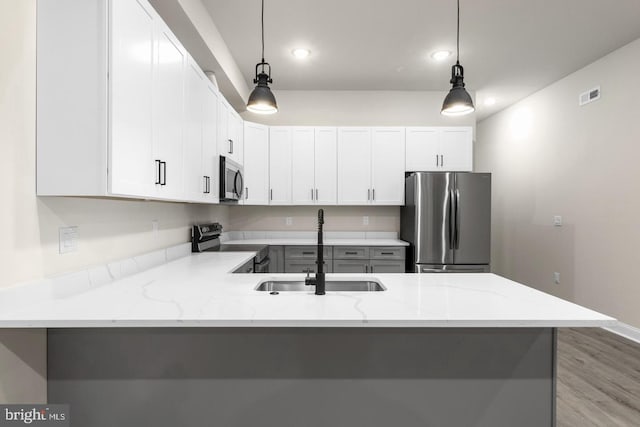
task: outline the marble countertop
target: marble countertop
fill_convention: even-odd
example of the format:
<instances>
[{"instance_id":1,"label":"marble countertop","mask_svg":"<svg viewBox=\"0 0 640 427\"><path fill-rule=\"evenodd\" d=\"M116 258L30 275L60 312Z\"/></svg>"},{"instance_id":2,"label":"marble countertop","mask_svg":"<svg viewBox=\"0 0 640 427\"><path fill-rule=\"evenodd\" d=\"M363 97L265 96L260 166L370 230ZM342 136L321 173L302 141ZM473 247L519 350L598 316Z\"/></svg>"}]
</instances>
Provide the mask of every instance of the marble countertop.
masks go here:
<instances>
[{"instance_id":1,"label":"marble countertop","mask_svg":"<svg viewBox=\"0 0 640 427\"><path fill-rule=\"evenodd\" d=\"M311 287L309 292L282 292L278 295L255 291L257 284L264 280L282 277L304 279L302 274L229 274L236 268L254 256L253 252L213 252L190 255L107 284L97 284L80 292L52 294L47 296L26 295L0 312L0 327L261 327L553 327L585 327L608 326L617 323L614 319L493 274L328 274L326 279L366 277L376 278L388 289L383 292L356 293L352 292L328 293L324 296L315 296Z\"/></svg>"},{"instance_id":2,"label":"marble countertop","mask_svg":"<svg viewBox=\"0 0 640 427\"><path fill-rule=\"evenodd\" d=\"M323 242L325 246L409 246L409 243L398 239L374 239L370 238L366 239L352 238L324 238ZM232 240L224 241L224 244L261 244L279 246L313 246L317 245L317 239L301 238L257 238L252 239Z\"/></svg>"}]
</instances>

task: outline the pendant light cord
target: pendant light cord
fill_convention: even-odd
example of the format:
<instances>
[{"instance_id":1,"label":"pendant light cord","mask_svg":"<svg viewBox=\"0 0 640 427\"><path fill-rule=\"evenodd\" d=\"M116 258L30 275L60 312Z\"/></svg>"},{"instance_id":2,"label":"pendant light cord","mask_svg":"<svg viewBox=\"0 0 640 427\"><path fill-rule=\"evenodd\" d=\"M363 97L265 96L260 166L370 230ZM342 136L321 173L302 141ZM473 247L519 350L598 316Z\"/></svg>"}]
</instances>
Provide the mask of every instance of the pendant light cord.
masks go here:
<instances>
[{"instance_id":1,"label":"pendant light cord","mask_svg":"<svg viewBox=\"0 0 640 427\"><path fill-rule=\"evenodd\" d=\"M459 48L460 28L460 0L457 0L457 51L456 64L459 64Z\"/></svg>"},{"instance_id":2,"label":"pendant light cord","mask_svg":"<svg viewBox=\"0 0 640 427\"><path fill-rule=\"evenodd\" d=\"M265 62L264 57L264 0L262 0L262 6L261 19L262 39L262 63L264 63ZM263 64L262 69L264 72L264 66Z\"/></svg>"}]
</instances>

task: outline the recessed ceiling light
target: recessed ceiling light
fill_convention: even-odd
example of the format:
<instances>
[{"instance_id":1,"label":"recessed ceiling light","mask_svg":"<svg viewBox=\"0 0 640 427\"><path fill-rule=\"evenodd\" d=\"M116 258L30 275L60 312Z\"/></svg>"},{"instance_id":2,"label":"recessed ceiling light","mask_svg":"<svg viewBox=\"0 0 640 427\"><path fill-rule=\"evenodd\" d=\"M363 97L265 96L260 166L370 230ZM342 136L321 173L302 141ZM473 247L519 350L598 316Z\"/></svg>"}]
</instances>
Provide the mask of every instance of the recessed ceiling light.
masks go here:
<instances>
[{"instance_id":1,"label":"recessed ceiling light","mask_svg":"<svg viewBox=\"0 0 640 427\"><path fill-rule=\"evenodd\" d=\"M436 51L431 54L431 56L434 60L438 61L442 61L447 58L451 55L451 52L446 50L442 50L440 51Z\"/></svg>"},{"instance_id":2,"label":"recessed ceiling light","mask_svg":"<svg viewBox=\"0 0 640 427\"><path fill-rule=\"evenodd\" d=\"M496 104L496 99L492 97L489 97L485 99L484 104L486 106L491 106Z\"/></svg>"},{"instance_id":3,"label":"recessed ceiling light","mask_svg":"<svg viewBox=\"0 0 640 427\"><path fill-rule=\"evenodd\" d=\"M297 58L302 59L303 59L309 56L310 54L310 50L303 48L297 48L292 50L292 55Z\"/></svg>"}]
</instances>

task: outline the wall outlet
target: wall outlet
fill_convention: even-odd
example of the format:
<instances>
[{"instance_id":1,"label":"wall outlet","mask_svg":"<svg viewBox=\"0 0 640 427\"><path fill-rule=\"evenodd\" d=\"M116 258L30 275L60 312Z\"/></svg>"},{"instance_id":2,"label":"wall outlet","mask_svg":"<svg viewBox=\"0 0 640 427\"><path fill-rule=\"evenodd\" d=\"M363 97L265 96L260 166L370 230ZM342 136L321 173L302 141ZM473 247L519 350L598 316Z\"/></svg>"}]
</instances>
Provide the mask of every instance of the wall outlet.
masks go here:
<instances>
[{"instance_id":1,"label":"wall outlet","mask_svg":"<svg viewBox=\"0 0 640 427\"><path fill-rule=\"evenodd\" d=\"M553 217L553 225L557 227L559 227L563 225L563 223L562 216L557 215Z\"/></svg>"},{"instance_id":2,"label":"wall outlet","mask_svg":"<svg viewBox=\"0 0 640 427\"><path fill-rule=\"evenodd\" d=\"M72 226L70 227L59 227L59 253L64 254L78 251L78 226Z\"/></svg>"},{"instance_id":3,"label":"wall outlet","mask_svg":"<svg viewBox=\"0 0 640 427\"><path fill-rule=\"evenodd\" d=\"M553 279L555 284L560 284L560 273L558 272L554 272L553 275Z\"/></svg>"},{"instance_id":4,"label":"wall outlet","mask_svg":"<svg viewBox=\"0 0 640 427\"><path fill-rule=\"evenodd\" d=\"M154 235L160 234L159 233L159 221L157 220L152 220L152 231Z\"/></svg>"},{"instance_id":5,"label":"wall outlet","mask_svg":"<svg viewBox=\"0 0 640 427\"><path fill-rule=\"evenodd\" d=\"M369 216L363 216L363 222L362 220L363 225L369 225Z\"/></svg>"},{"instance_id":6,"label":"wall outlet","mask_svg":"<svg viewBox=\"0 0 640 427\"><path fill-rule=\"evenodd\" d=\"M291 217L286 217L285 219L285 223L288 227L289 226L293 225L293 218Z\"/></svg>"}]
</instances>

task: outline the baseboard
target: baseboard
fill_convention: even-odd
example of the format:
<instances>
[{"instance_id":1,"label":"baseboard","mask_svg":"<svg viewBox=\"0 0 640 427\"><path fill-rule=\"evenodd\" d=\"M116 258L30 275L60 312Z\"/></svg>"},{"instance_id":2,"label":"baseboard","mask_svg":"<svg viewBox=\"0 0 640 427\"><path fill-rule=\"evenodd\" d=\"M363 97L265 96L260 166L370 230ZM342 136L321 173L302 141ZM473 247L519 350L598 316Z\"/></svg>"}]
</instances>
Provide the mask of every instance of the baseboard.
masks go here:
<instances>
[{"instance_id":1,"label":"baseboard","mask_svg":"<svg viewBox=\"0 0 640 427\"><path fill-rule=\"evenodd\" d=\"M618 324L614 326L602 328L613 333L619 335L635 342L640 343L640 329L624 323L618 321Z\"/></svg>"}]
</instances>

